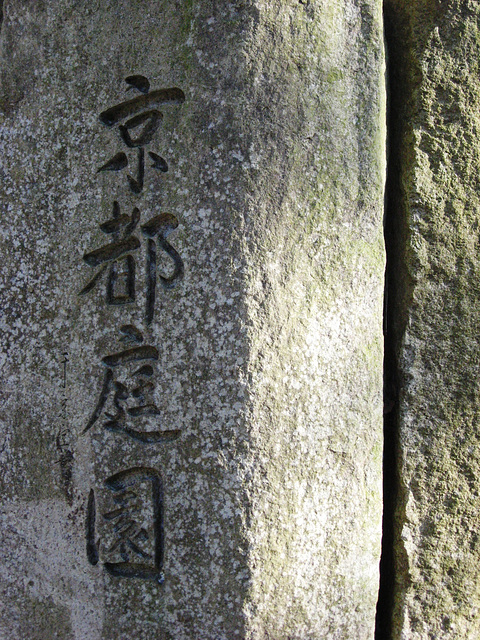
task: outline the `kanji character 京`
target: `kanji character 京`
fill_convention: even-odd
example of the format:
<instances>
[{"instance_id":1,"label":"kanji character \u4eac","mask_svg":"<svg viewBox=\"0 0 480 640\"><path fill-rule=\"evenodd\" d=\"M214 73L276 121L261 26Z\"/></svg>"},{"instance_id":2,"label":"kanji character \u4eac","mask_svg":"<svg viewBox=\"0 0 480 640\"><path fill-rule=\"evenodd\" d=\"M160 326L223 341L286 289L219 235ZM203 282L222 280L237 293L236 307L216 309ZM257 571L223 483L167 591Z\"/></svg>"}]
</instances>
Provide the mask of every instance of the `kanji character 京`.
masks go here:
<instances>
[{"instance_id":1,"label":"kanji character \u4eac","mask_svg":"<svg viewBox=\"0 0 480 640\"><path fill-rule=\"evenodd\" d=\"M126 77L128 89L135 89L144 94L114 106L100 113L100 120L105 126L112 127L118 124L118 129L122 142L129 148L137 150L137 174L135 178L127 174L127 179L132 192L139 194L143 190L145 170L145 146L151 142L163 118L163 114L157 109L160 105L171 104L182 104L185 99L184 93L178 88L161 89L150 92L150 83L146 77L139 75ZM98 172L109 171L120 171L128 166L129 161L126 153L122 151L116 154L97 170ZM151 167L162 172L168 172L167 162L159 155L151 150L147 152L152 162Z\"/></svg>"}]
</instances>

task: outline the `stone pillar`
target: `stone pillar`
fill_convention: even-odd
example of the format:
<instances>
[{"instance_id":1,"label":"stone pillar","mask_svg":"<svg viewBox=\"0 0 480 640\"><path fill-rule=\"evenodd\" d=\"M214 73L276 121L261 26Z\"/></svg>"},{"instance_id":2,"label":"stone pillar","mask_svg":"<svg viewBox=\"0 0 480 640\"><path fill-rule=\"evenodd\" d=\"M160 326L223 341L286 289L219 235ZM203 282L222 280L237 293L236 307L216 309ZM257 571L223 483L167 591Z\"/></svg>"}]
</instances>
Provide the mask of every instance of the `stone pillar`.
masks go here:
<instances>
[{"instance_id":1,"label":"stone pillar","mask_svg":"<svg viewBox=\"0 0 480 640\"><path fill-rule=\"evenodd\" d=\"M391 159L389 174L389 230L392 261L390 337L398 368L396 412L398 431L398 496L395 519L395 600L393 639L479 638L480 626L478 586L480 575L478 527L480 508L478 497L480 414L478 375L480 358L479 249L479 217L480 201L478 183L480 160L479 129L480 93L479 70L480 51L479 24L480 7L475 3L449 0L445 2L389 0L387 4L388 46L392 98Z\"/></svg>"},{"instance_id":2,"label":"stone pillar","mask_svg":"<svg viewBox=\"0 0 480 640\"><path fill-rule=\"evenodd\" d=\"M1 631L7 638L197 640L342 638L360 640L373 638L381 534L383 215L384 151L384 72L380 0L281 0L211 1L4 0L1 37L2 289L4 348L2 402Z\"/></svg>"}]
</instances>

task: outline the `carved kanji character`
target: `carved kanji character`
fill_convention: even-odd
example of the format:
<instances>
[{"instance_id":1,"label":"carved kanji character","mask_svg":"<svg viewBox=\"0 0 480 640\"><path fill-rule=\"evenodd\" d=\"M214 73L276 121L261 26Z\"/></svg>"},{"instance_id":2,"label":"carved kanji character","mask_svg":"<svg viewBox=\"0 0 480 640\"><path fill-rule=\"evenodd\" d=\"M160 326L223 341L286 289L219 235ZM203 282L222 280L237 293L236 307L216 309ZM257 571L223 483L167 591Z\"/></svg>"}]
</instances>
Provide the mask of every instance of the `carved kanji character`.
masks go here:
<instances>
[{"instance_id":1,"label":"carved kanji character","mask_svg":"<svg viewBox=\"0 0 480 640\"><path fill-rule=\"evenodd\" d=\"M105 481L105 487L110 495L113 508L103 513L104 531L109 541L103 550L96 535L97 523L96 497L93 488L90 492L87 507L86 530L86 542L87 558L91 565L96 565L102 557L104 567L112 576L148 579L152 579L162 583L164 578L162 573L164 549L163 508L163 493L161 475L152 468L135 467L115 474Z\"/></svg>"},{"instance_id":2,"label":"carved kanji character","mask_svg":"<svg viewBox=\"0 0 480 640\"><path fill-rule=\"evenodd\" d=\"M107 356L102 359L105 370L103 383L96 406L85 428L84 433L91 429L103 413L106 418L102 426L111 431L125 434L143 443L159 443L172 441L180 436L180 429L158 430L146 430L141 428L144 418L159 416L160 412L153 399L155 387L153 380L154 369L151 363L136 366L141 362L158 360L158 351L154 346L142 345L143 337L140 331L132 325L123 325L120 330L123 335L121 341L137 345ZM123 378L119 375L119 371L123 371Z\"/></svg>"},{"instance_id":3,"label":"carved kanji character","mask_svg":"<svg viewBox=\"0 0 480 640\"><path fill-rule=\"evenodd\" d=\"M183 92L177 88L161 89L150 92L150 83L146 77L139 75L126 77L128 89L136 89L144 94L114 106L100 113L100 121L109 128L118 125L119 137L128 148L137 149L137 169L135 178L130 175L126 175L130 188L136 195L143 191L145 170L145 146L151 142L163 118L163 114L156 108L163 104L182 104L185 99ZM126 152L119 152L99 168L97 172L110 171L120 171L128 166L129 161ZM147 151L152 162L151 167L162 172L168 172L167 162L155 152Z\"/></svg>"}]
</instances>

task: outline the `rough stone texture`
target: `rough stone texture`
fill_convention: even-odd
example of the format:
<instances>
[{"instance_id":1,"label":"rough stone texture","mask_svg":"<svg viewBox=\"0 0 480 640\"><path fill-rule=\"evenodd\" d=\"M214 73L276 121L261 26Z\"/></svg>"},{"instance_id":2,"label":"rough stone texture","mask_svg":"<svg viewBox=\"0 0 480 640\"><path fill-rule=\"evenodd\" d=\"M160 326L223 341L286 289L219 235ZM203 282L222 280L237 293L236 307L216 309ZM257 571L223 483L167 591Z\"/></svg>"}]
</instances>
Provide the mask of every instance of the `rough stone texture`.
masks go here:
<instances>
[{"instance_id":1,"label":"rough stone texture","mask_svg":"<svg viewBox=\"0 0 480 640\"><path fill-rule=\"evenodd\" d=\"M478 478L480 473L479 422L480 310L479 285L480 271L479 248L480 84L480 36L479 27L480 7L477 2L388 0L387 9L393 120L389 193L392 241L395 286L390 297L396 309L392 325L397 346L398 380L397 422L399 429L398 501L395 526L395 557L396 573L393 639L464 638L480 638L480 550L478 532L480 510Z\"/></svg>"},{"instance_id":2,"label":"rough stone texture","mask_svg":"<svg viewBox=\"0 0 480 640\"><path fill-rule=\"evenodd\" d=\"M0 634L2 638L185 640L372 638L377 591L381 520L382 416L382 350L384 123L382 18L379 0L259 1L4 0L1 37L2 283L1 493ZM98 225L112 218L114 200L126 217L139 208L142 224L161 213L171 212L180 223L167 239L183 259L185 274L174 288L164 289L158 277L154 320L146 324L146 238L139 227L130 233L142 246L130 250L137 270L135 303L107 305L108 270L85 296L79 293L98 270L82 257L114 241ZM107 407L85 434L109 370L102 358L122 350L120 327L135 324L148 346L156 348L153 400L161 415L141 419L144 431L180 429L179 439L148 445L130 437L112 417L113 431L105 428ZM148 540L122 535L124 548L112 547L121 526L112 511L126 506L104 482L119 472L140 467L162 475L164 496L164 581L110 575L103 563L140 560L130 540L151 553L153 535L149 480L135 487ZM144 188L133 194L126 176L136 177L137 149L127 148L116 130L99 122L101 111L141 94L124 82L132 73L148 76L152 90L175 87L185 92L184 104L162 104L163 121L147 148L168 162L167 173L156 171L147 155ZM135 406L130 371L116 376L117 406L108 405L111 415ZM120 171L96 171L119 152L127 152L129 165ZM159 274L174 275L172 259L159 247ZM131 394L125 401L120 381ZM127 426L139 423L127 415Z\"/></svg>"}]
</instances>

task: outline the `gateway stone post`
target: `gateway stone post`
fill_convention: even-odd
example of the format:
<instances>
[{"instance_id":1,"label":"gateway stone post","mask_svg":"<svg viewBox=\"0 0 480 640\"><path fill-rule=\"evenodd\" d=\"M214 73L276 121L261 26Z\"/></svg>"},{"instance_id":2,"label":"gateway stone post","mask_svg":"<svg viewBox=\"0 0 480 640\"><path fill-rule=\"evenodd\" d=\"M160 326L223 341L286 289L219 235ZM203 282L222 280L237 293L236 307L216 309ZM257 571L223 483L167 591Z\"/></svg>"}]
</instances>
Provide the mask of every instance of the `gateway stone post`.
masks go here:
<instances>
[{"instance_id":1,"label":"gateway stone post","mask_svg":"<svg viewBox=\"0 0 480 640\"><path fill-rule=\"evenodd\" d=\"M480 6L473 1L388 0L386 8L392 92L389 179L389 231L392 262L390 331L391 355L397 364L396 401L392 411L397 430L397 489L394 529L395 572L392 640L463 639L473 640L480 637L479 473L480 405L479 401L480 325L479 283L480 275L479 231L480 103Z\"/></svg>"},{"instance_id":2,"label":"gateway stone post","mask_svg":"<svg viewBox=\"0 0 480 640\"><path fill-rule=\"evenodd\" d=\"M0 637L12 640L97 640L372 639L377 596L382 506L382 311L384 260L382 220L385 153L385 94L381 4L379 0L114 1L106 0L4 0L0 44L2 321Z\"/></svg>"}]
</instances>

